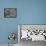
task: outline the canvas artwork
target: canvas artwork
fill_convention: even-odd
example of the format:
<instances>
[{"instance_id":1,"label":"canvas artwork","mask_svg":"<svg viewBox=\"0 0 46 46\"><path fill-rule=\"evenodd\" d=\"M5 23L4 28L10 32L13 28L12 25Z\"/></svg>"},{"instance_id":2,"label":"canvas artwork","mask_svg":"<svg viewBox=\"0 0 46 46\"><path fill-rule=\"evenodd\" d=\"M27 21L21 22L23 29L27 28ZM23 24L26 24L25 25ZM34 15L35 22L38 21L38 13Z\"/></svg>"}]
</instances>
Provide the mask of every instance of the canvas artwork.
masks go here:
<instances>
[{"instance_id":1,"label":"canvas artwork","mask_svg":"<svg viewBox=\"0 0 46 46\"><path fill-rule=\"evenodd\" d=\"M18 34L19 42L20 42L19 46L41 46L45 43L46 44L46 25L41 25L37 24L39 25L35 24L37 25L25 24L19 24L18 26L18 30L19 36ZM46 46L46 45L45 45L45 46Z\"/></svg>"},{"instance_id":2,"label":"canvas artwork","mask_svg":"<svg viewBox=\"0 0 46 46\"><path fill-rule=\"evenodd\" d=\"M8 46L10 46L14 45L18 43L18 36L16 32L9 32L7 39L8 39Z\"/></svg>"},{"instance_id":3,"label":"canvas artwork","mask_svg":"<svg viewBox=\"0 0 46 46\"><path fill-rule=\"evenodd\" d=\"M17 8L4 8L4 17L7 18L16 18L17 16Z\"/></svg>"},{"instance_id":4,"label":"canvas artwork","mask_svg":"<svg viewBox=\"0 0 46 46\"><path fill-rule=\"evenodd\" d=\"M20 25L20 42L21 40L25 40L38 41L46 41L46 25L28 25L24 24L26 25Z\"/></svg>"}]
</instances>

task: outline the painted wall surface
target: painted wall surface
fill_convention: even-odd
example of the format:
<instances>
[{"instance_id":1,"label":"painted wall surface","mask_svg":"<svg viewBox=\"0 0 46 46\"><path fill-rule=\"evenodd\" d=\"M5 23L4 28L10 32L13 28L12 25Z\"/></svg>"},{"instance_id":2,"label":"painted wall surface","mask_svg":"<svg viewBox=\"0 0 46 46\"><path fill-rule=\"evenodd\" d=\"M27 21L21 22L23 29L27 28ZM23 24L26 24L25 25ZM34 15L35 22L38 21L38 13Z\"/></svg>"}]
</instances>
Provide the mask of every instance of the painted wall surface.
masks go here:
<instances>
[{"instance_id":1,"label":"painted wall surface","mask_svg":"<svg viewBox=\"0 0 46 46\"><path fill-rule=\"evenodd\" d=\"M46 24L46 0L0 0L0 44L7 44L8 43L8 39L7 39L9 32L16 32L17 33L18 32L17 27L18 24ZM4 18L4 8L17 8L17 17L15 18Z\"/></svg>"}]
</instances>

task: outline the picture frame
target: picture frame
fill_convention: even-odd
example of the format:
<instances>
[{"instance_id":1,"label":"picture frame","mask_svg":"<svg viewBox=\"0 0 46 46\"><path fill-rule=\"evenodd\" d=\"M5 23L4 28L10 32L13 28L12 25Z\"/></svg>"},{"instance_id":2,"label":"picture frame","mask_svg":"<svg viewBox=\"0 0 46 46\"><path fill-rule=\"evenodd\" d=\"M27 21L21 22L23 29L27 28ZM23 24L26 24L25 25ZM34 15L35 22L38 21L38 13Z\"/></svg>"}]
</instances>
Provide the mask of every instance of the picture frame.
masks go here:
<instances>
[{"instance_id":1,"label":"picture frame","mask_svg":"<svg viewBox=\"0 0 46 46\"><path fill-rule=\"evenodd\" d=\"M17 16L17 8L4 8L4 18L16 18Z\"/></svg>"}]
</instances>

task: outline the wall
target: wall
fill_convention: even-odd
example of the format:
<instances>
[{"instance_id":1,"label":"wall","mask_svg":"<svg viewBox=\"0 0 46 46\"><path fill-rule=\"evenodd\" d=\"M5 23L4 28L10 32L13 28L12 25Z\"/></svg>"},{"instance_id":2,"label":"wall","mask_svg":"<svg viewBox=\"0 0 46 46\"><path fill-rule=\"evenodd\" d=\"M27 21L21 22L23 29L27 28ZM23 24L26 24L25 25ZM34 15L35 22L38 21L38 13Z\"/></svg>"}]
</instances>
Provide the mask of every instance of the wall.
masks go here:
<instances>
[{"instance_id":1,"label":"wall","mask_svg":"<svg viewBox=\"0 0 46 46\"><path fill-rule=\"evenodd\" d=\"M17 8L18 9L17 6L17 2L14 0L15 1L11 0L0 0L0 44L7 44L8 42L8 34L11 32L16 32L17 35L18 30L17 29L17 25L19 22L19 13L17 11L17 18L4 18L4 8ZM20 10L18 10L18 11L19 11ZM17 40L16 41L17 43Z\"/></svg>"},{"instance_id":2,"label":"wall","mask_svg":"<svg viewBox=\"0 0 46 46\"><path fill-rule=\"evenodd\" d=\"M20 10L21 14L20 13L21 18L20 23L23 24L46 24L46 0L28 0L24 1L20 1L21 4L22 2L21 7L21 12Z\"/></svg>"},{"instance_id":3,"label":"wall","mask_svg":"<svg viewBox=\"0 0 46 46\"><path fill-rule=\"evenodd\" d=\"M18 32L17 27L18 24L46 24L46 0L0 0L0 44L3 44L1 43L6 44L8 43L7 35L8 37L9 32L12 32L10 31L14 32L13 31L15 32ZM17 8L17 18L4 18L4 8Z\"/></svg>"}]
</instances>

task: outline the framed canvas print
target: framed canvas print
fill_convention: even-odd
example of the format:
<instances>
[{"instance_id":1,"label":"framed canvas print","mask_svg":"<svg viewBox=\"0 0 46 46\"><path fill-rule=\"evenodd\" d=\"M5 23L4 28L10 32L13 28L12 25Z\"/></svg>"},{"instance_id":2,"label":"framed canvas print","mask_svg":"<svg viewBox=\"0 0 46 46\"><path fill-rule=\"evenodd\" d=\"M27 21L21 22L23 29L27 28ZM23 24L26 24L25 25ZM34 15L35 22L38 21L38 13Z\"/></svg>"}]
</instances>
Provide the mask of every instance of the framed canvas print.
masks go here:
<instances>
[{"instance_id":1,"label":"framed canvas print","mask_svg":"<svg viewBox=\"0 0 46 46\"><path fill-rule=\"evenodd\" d=\"M46 25L33 25L29 24L31 25L27 24L22 24L24 25L19 25L20 29L19 32L20 30L20 40L26 39L25 40L38 41L46 41Z\"/></svg>"},{"instance_id":2,"label":"framed canvas print","mask_svg":"<svg viewBox=\"0 0 46 46\"><path fill-rule=\"evenodd\" d=\"M17 8L4 8L4 18L16 18L17 16Z\"/></svg>"},{"instance_id":3,"label":"framed canvas print","mask_svg":"<svg viewBox=\"0 0 46 46\"><path fill-rule=\"evenodd\" d=\"M19 24L18 27L18 33L19 35L18 36L20 44L20 46L28 46L26 45L30 46L33 45L34 46L34 43L39 45L41 43L42 45L45 41L46 44L46 25L44 24Z\"/></svg>"},{"instance_id":4,"label":"framed canvas print","mask_svg":"<svg viewBox=\"0 0 46 46\"><path fill-rule=\"evenodd\" d=\"M8 37L8 46L13 46L17 44L18 44L18 33L14 32L9 32L7 39Z\"/></svg>"}]
</instances>

